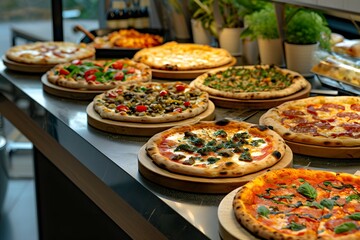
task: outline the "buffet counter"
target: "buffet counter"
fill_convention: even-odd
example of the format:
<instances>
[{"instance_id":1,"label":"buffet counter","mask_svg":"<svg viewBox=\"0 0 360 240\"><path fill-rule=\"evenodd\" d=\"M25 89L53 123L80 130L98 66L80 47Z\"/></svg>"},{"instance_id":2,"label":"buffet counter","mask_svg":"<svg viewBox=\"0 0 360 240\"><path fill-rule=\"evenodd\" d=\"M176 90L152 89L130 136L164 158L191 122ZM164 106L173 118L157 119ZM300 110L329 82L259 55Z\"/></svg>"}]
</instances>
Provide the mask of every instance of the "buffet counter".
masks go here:
<instances>
[{"instance_id":1,"label":"buffet counter","mask_svg":"<svg viewBox=\"0 0 360 240\"><path fill-rule=\"evenodd\" d=\"M149 138L145 137L117 135L103 132L88 125L86 109L90 101L71 100L50 95L42 90L41 74L28 74L9 71L0 63L0 113L25 135L34 144L35 177L40 239L186 239L220 239L217 212L219 204L226 194L212 194L184 192L161 186L144 178L138 171L138 152ZM352 159L327 159L294 154L293 167L297 168L301 167L354 173L360 164ZM231 110L237 118L256 123L264 111L250 112L246 110ZM17 99L27 99L35 111L26 111L16 105ZM216 120L228 116L230 109L216 107ZM315 90L325 90L314 78L310 80Z\"/></svg>"}]
</instances>

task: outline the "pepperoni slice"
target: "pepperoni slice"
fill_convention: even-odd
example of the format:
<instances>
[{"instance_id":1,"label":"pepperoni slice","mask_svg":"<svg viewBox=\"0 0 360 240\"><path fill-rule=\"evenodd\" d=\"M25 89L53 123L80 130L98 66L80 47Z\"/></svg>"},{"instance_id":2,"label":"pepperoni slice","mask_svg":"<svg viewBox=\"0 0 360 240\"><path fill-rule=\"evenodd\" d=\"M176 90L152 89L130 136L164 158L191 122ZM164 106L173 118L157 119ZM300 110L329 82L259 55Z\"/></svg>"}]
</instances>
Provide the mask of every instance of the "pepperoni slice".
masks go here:
<instances>
[{"instance_id":1,"label":"pepperoni slice","mask_svg":"<svg viewBox=\"0 0 360 240\"><path fill-rule=\"evenodd\" d=\"M317 130L316 126L313 125L315 124L309 123L311 124L307 123L301 123L289 129L292 131L298 133L313 133L311 134L315 135L317 134Z\"/></svg>"},{"instance_id":2,"label":"pepperoni slice","mask_svg":"<svg viewBox=\"0 0 360 240\"><path fill-rule=\"evenodd\" d=\"M338 104L328 103L324 103L320 109L324 109L324 111L329 111L329 108L344 110L345 110L345 106Z\"/></svg>"},{"instance_id":3,"label":"pepperoni slice","mask_svg":"<svg viewBox=\"0 0 360 240\"><path fill-rule=\"evenodd\" d=\"M348 117L350 119L360 119L360 114L353 112L340 112L335 115L338 117Z\"/></svg>"},{"instance_id":4,"label":"pepperoni slice","mask_svg":"<svg viewBox=\"0 0 360 240\"><path fill-rule=\"evenodd\" d=\"M358 132L356 133L360 132L360 123L344 123L339 126L343 127L346 130L350 132Z\"/></svg>"},{"instance_id":5,"label":"pepperoni slice","mask_svg":"<svg viewBox=\"0 0 360 240\"><path fill-rule=\"evenodd\" d=\"M314 105L308 105L307 108L307 112L313 115L316 115L317 117L317 113L315 108Z\"/></svg>"},{"instance_id":6,"label":"pepperoni slice","mask_svg":"<svg viewBox=\"0 0 360 240\"><path fill-rule=\"evenodd\" d=\"M350 109L356 111L360 111L360 104L352 104L350 107Z\"/></svg>"},{"instance_id":7,"label":"pepperoni slice","mask_svg":"<svg viewBox=\"0 0 360 240\"><path fill-rule=\"evenodd\" d=\"M313 124L315 125L315 126L321 129L325 129L330 130L334 128L335 127L330 124L331 123L325 122L317 122Z\"/></svg>"},{"instance_id":8,"label":"pepperoni slice","mask_svg":"<svg viewBox=\"0 0 360 240\"><path fill-rule=\"evenodd\" d=\"M282 112L282 114L288 117L293 117L298 116L305 115L302 111L298 110L290 109L292 110L286 110Z\"/></svg>"}]
</instances>

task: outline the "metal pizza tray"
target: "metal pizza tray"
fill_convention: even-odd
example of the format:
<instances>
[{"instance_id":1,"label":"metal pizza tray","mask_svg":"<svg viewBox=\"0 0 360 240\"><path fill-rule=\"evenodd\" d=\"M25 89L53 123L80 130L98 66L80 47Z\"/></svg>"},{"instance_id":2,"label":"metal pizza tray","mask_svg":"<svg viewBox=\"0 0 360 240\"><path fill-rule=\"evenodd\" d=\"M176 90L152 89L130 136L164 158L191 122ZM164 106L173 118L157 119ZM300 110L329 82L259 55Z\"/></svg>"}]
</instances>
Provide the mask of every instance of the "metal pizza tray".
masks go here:
<instances>
[{"instance_id":1,"label":"metal pizza tray","mask_svg":"<svg viewBox=\"0 0 360 240\"><path fill-rule=\"evenodd\" d=\"M332 88L334 88L338 90L344 94L349 95L359 96L360 94L360 88L352 85L347 84L344 82L335 80L335 79L330 78L326 77L316 74L317 78L318 78L322 85Z\"/></svg>"}]
</instances>

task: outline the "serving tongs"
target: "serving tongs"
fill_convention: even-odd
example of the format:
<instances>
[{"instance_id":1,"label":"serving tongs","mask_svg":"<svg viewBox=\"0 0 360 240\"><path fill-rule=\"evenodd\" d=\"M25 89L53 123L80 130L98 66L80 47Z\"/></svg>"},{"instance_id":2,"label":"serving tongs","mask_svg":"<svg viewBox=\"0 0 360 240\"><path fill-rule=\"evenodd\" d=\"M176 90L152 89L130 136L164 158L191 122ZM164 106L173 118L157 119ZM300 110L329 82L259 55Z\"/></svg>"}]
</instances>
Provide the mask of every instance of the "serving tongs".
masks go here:
<instances>
[{"instance_id":1,"label":"serving tongs","mask_svg":"<svg viewBox=\"0 0 360 240\"><path fill-rule=\"evenodd\" d=\"M76 32L83 32L87 37L93 41L94 41L96 37L94 36L96 35L94 35L83 27L84 26L79 25L75 25L73 28L73 31Z\"/></svg>"}]
</instances>

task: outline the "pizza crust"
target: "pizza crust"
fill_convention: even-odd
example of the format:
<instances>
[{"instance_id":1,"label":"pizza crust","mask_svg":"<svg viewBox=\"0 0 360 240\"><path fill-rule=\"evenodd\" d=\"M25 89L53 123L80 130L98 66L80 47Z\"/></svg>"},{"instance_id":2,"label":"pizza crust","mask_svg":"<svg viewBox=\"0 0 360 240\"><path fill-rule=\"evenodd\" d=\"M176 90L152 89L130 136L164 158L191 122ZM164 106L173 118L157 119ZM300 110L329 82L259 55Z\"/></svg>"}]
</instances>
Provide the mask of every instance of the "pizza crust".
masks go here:
<instances>
[{"instance_id":1,"label":"pizza crust","mask_svg":"<svg viewBox=\"0 0 360 240\"><path fill-rule=\"evenodd\" d=\"M313 97L297 100L287 102L282 104L267 111L260 119L261 124L272 126L275 131L286 140L296 142L315 145L326 146L346 146L350 147L355 146L360 146L360 138L355 138L344 136L333 137L329 136L314 136L310 133L295 132L290 129L282 124L283 118L281 114L283 111L291 109L303 111L306 114L306 106L309 105L325 103L331 103L350 106L352 104L360 104L360 98L358 97L343 96L335 97L327 97L319 96L317 97ZM336 116L336 113L323 119L324 121L334 119L339 120L340 118ZM316 121L321 123L321 118ZM339 122L340 125L343 122Z\"/></svg>"},{"instance_id":2,"label":"pizza crust","mask_svg":"<svg viewBox=\"0 0 360 240\"><path fill-rule=\"evenodd\" d=\"M36 42L27 44L15 46L9 49L6 53L6 57L10 60L17 62L29 64L33 64L50 65L54 64L65 63L77 59L84 59L91 58L95 56L95 48L87 45L83 43L79 44L68 42Z\"/></svg>"},{"instance_id":3,"label":"pizza crust","mask_svg":"<svg viewBox=\"0 0 360 240\"><path fill-rule=\"evenodd\" d=\"M144 82L151 81L152 77L151 69L144 64L135 62L129 59L120 59L115 62L121 62L129 66L134 67L135 73L131 78L129 77L124 80L126 81L117 81L115 80L103 82L96 82L92 81L88 82L85 78L79 78L75 79L72 77L67 77L56 73L60 71L59 70L72 64L71 63L59 64L47 72L47 78L50 83L67 88L76 89L101 90L108 90L116 87L121 85L138 82ZM83 63L89 62L102 65L108 61L102 60L92 61L88 60Z\"/></svg>"},{"instance_id":4,"label":"pizza crust","mask_svg":"<svg viewBox=\"0 0 360 240\"><path fill-rule=\"evenodd\" d=\"M262 128L257 125L244 122L230 121L226 120L225 125L220 121L216 122L210 121L203 121L193 125L187 126L178 126L157 134L152 137L146 144L146 150L151 159L160 167L167 169L169 171L180 174L201 177L215 178L220 177L237 177L265 169L272 166L276 163L281 160L284 155L286 150L286 146L282 138L270 129L266 128ZM200 129L204 129L209 132L222 129L229 133L236 131L247 131L252 135L267 138L271 146L266 155L260 160L255 160L251 162L241 163L241 164L235 161L230 157L222 157L216 164L216 166L207 165L207 167L195 167L191 165L187 165L173 161L163 154L160 149L162 142L166 136L179 134L182 135L186 132Z\"/></svg>"},{"instance_id":5,"label":"pizza crust","mask_svg":"<svg viewBox=\"0 0 360 240\"><path fill-rule=\"evenodd\" d=\"M286 69L282 69L275 66L263 65L259 66L246 66L228 67L210 71L201 75L195 79L192 83L195 87L207 92L213 96L217 96L232 99L265 99L278 98L291 95L299 91L309 85L308 81L298 73ZM270 89L267 91L255 91L247 89L240 89L235 86L230 88L227 90L220 90L210 87L205 84L205 80L210 77L217 75L222 72L231 69L247 69L252 70L260 68L265 69L274 68L281 72L284 76L285 75L291 76L292 80L291 85L282 89ZM225 80L222 76L219 83L220 85L222 80L224 84L230 83L232 76L226 79Z\"/></svg>"},{"instance_id":6,"label":"pizza crust","mask_svg":"<svg viewBox=\"0 0 360 240\"><path fill-rule=\"evenodd\" d=\"M135 54L133 58L136 61L141 62L155 69L174 71L201 70L223 66L231 62L233 58L227 50L219 48L214 48L207 45L203 45L190 43L185 43L169 42L159 46L142 49Z\"/></svg>"}]
</instances>

